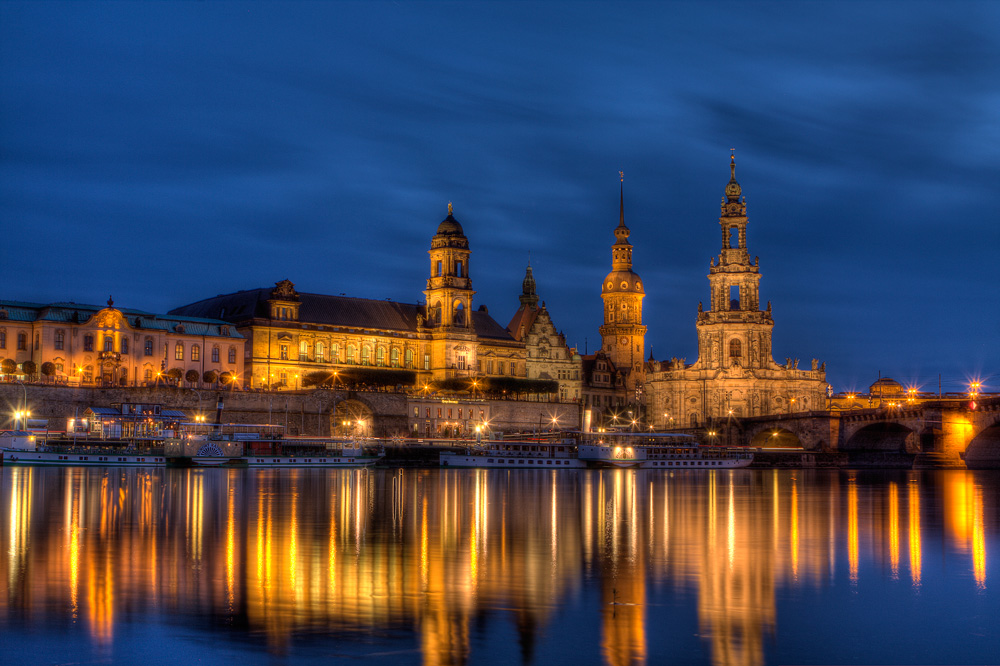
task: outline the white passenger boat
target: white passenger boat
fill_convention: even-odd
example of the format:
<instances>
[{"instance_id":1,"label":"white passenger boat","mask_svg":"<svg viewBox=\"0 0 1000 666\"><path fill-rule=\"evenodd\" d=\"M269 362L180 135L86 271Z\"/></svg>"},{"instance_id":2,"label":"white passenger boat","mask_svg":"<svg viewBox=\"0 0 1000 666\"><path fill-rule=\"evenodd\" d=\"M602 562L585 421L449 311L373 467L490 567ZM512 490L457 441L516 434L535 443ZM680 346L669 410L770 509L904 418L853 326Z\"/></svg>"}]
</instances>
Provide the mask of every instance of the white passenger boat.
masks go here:
<instances>
[{"instance_id":1,"label":"white passenger boat","mask_svg":"<svg viewBox=\"0 0 1000 666\"><path fill-rule=\"evenodd\" d=\"M79 445L65 443L56 445L37 441L35 435L29 432L15 431L0 434L0 459L4 465L61 466L164 466L166 462L162 449L129 447L126 442L101 443L92 441Z\"/></svg>"},{"instance_id":2,"label":"white passenger boat","mask_svg":"<svg viewBox=\"0 0 1000 666\"><path fill-rule=\"evenodd\" d=\"M568 437L549 440L542 439L532 440L488 440L468 443L464 450L441 452L439 456L439 464L443 467L476 468L558 469L570 469L586 467L585 463L578 459L576 442Z\"/></svg>"},{"instance_id":3,"label":"white passenger boat","mask_svg":"<svg viewBox=\"0 0 1000 666\"><path fill-rule=\"evenodd\" d=\"M384 455L384 449L376 443L346 438L285 437L282 426L257 424L184 424L179 451L170 451L171 457L187 461L196 466L259 467L367 467L375 465Z\"/></svg>"},{"instance_id":4,"label":"white passenger boat","mask_svg":"<svg viewBox=\"0 0 1000 666\"><path fill-rule=\"evenodd\" d=\"M702 446L689 435L606 432L602 433L587 433L582 435L578 455L580 460L595 466L626 467L646 469L729 469L747 467L753 462L753 453L745 449L707 446Z\"/></svg>"}]
</instances>

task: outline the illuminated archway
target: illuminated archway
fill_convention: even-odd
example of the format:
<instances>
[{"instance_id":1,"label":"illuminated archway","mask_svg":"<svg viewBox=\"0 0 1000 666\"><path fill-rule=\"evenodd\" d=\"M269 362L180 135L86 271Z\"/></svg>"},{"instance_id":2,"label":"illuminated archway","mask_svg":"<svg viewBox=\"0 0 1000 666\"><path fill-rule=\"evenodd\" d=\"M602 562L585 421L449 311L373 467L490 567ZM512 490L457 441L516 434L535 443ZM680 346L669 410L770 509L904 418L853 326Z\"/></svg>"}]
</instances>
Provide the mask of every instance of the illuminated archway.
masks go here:
<instances>
[{"instance_id":1,"label":"illuminated archway","mask_svg":"<svg viewBox=\"0 0 1000 666\"><path fill-rule=\"evenodd\" d=\"M966 450L965 457L966 466L970 469L1000 469L1000 421L983 430L971 440Z\"/></svg>"},{"instance_id":2,"label":"illuminated archway","mask_svg":"<svg viewBox=\"0 0 1000 666\"><path fill-rule=\"evenodd\" d=\"M890 423L874 423L860 429L843 444L842 449L856 451L909 452L916 451L919 445L917 433L901 424L889 422Z\"/></svg>"}]
</instances>

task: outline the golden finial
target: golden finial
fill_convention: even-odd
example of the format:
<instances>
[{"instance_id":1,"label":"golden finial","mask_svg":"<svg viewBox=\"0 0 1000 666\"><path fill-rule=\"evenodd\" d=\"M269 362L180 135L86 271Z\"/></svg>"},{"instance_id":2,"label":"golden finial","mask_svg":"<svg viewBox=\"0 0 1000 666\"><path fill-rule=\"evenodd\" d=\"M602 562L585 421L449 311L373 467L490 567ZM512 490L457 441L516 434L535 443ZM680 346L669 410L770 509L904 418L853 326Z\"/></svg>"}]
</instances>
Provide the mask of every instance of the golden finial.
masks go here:
<instances>
[{"instance_id":1,"label":"golden finial","mask_svg":"<svg viewBox=\"0 0 1000 666\"><path fill-rule=\"evenodd\" d=\"M624 172L620 170L619 172L621 181L623 184L623 177L624 179L623 173Z\"/></svg>"},{"instance_id":2,"label":"golden finial","mask_svg":"<svg viewBox=\"0 0 1000 666\"><path fill-rule=\"evenodd\" d=\"M453 207L452 202L449 201L448 206L448 215L452 215L453 211Z\"/></svg>"}]
</instances>

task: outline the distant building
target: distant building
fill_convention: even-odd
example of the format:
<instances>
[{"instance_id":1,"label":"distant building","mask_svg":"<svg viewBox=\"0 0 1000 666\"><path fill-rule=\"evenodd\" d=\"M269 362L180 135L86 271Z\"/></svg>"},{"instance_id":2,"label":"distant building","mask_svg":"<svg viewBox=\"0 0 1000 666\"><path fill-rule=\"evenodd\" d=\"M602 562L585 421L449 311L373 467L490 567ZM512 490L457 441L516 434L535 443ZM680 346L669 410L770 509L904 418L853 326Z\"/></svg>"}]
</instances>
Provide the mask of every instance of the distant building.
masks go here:
<instances>
[{"instance_id":1,"label":"distant building","mask_svg":"<svg viewBox=\"0 0 1000 666\"><path fill-rule=\"evenodd\" d=\"M615 425L622 416L627 414L627 398L629 394L626 388L626 374L619 370L606 352L600 350L594 354L581 356L582 372L582 420L585 428L592 428Z\"/></svg>"},{"instance_id":2,"label":"distant building","mask_svg":"<svg viewBox=\"0 0 1000 666\"><path fill-rule=\"evenodd\" d=\"M759 258L751 262L747 247L747 222L745 198L735 177L735 161L731 159L731 175L721 206L722 247L719 256L711 261L709 269L710 308L705 312L699 302L697 320L699 359L688 365L683 358L650 363L646 378L647 420L657 427L697 427L705 424L707 419L764 415L821 409L825 406L827 385L824 366L814 359L809 369L798 369L798 360L787 359L782 366L773 361L771 349L772 315L770 303L761 311L759 297Z\"/></svg>"},{"instance_id":3,"label":"distant building","mask_svg":"<svg viewBox=\"0 0 1000 666\"><path fill-rule=\"evenodd\" d=\"M260 288L213 297L172 310L171 314L218 318L232 323L246 338L245 364L252 386L300 388L307 373L361 366L415 371L418 383L457 378L491 376L525 377L525 345L515 339L481 307L474 311L469 242L449 203L448 215L439 225L430 245L430 271L422 303L405 303L299 292L289 280L279 281L274 288Z\"/></svg>"},{"instance_id":4,"label":"distant building","mask_svg":"<svg viewBox=\"0 0 1000 666\"><path fill-rule=\"evenodd\" d=\"M576 349L568 346L562 333L557 331L544 302L539 307L539 299L536 292L536 284L530 264L521 286L520 306L506 328L512 337L526 346L526 375L528 379L549 380L558 382L558 398L564 402L579 402L581 397L581 358Z\"/></svg>"},{"instance_id":5,"label":"distant building","mask_svg":"<svg viewBox=\"0 0 1000 666\"><path fill-rule=\"evenodd\" d=\"M222 320L172 315L160 315L138 310L116 308L110 298L106 307L72 303L42 304L0 300L0 370L6 375L39 377L57 383L95 385L139 386L169 383L191 386L216 385L223 374L235 378L235 387L243 383L243 340L234 325Z\"/></svg>"}]
</instances>

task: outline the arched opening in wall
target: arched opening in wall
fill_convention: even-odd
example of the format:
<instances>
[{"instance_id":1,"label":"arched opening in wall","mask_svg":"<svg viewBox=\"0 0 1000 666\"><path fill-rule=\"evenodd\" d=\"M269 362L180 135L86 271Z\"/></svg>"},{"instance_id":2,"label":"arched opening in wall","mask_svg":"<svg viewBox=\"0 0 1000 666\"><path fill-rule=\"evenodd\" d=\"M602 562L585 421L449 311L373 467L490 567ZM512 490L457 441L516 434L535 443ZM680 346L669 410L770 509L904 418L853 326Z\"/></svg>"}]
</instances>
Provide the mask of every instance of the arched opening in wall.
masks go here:
<instances>
[{"instance_id":1,"label":"arched opening in wall","mask_svg":"<svg viewBox=\"0 0 1000 666\"><path fill-rule=\"evenodd\" d=\"M737 285L730 285L730 310L737 311L741 310L740 301L740 287Z\"/></svg>"},{"instance_id":2,"label":"arched opening in wall","mask_svg":"<svg viewBox=\"0 0 1000 666\"><path fill-rule=\"evenodd\" d=\"M740 340L736 338L729 341L729 351L730 363L733 365L741 365L742 361L742 345Z\"/></svg>"},{"instance_id":3,"label":"arched opening in wall","mask_svg":"<svg viewBox=\"0 0 1000 666\"><path fill-rule=\"evenodd\" d=\"M440 325L442 320L442 307L440 302L436 302L432 307L431 320L434 325Z\"/></svg>"},{"instance_id":4,"label":"arched opening in wall","mask_svg":"<svg viewBox=\"0 0 1000 666\"><path fill-rule=\"evenodd\" d=\"M739 229L736 225L729 228L729 247L734 249L739 247Z\"/></svg>"},{"instance_id":5,"label":"arched opening in wall","mask_svg":"<svg viewBox=\"0 0 1000 666\"><path fill-rule=\"evenodd\" d=\"M453 325L458 326L465 326L465 313L464 304L460 301L456 301L454 305L453 316Z\"/></svg>"},{"instance_id":6,"label":"arched opening in wall","mask_svg":"<svg viewBox=\"0 0 1000 666\"><path fill-rule=\"evenodd\" d=\"M689 427L699 427L699 416L697 412L692 412L689 416Z\"/></svg>"},{"instance_id":7,"label":"arched opening in wall","mask_svg":"<svg viewBox=\"0 0 1000 666\"><path fill-rule=\"evenodd\" d=\"M965 464L970 469L1000 469L1000 421L983 430L970 441L965 453Z\"/></svg>"},{"instance_id":8,"label":"arched opening in wall","mask_svg":"<svg viewBox=\"0 0 1000 666\"><path fill-rule=\"evenodd\" d=\"M916 449L917 445L917 433L910 429L898 423L874 423L859 430L844 443L842 449L852 451L898 452L902 453Z\"/></svg>"},{"instance_id":9,"label":"arched opening in wall","mask_svg":"<svg viewBox=\"0 0 1000 666\"><path fill-rule=\"evenodd\" d=\"M330 411L331 431L335 436L372 436L374 424L374 415L371 409L364 403L358 400L343 400L335 404L335 409Z\"/></svg>"},{"instance_id":10,"label":"arched opening in wall","mask_svg":"<svg viewBox=\"0 0 1000 666\"><path fill-rule=\"evenodd\" d=\"M802 443L796 434L784 428L771 428L757 433L750 442L750 446L756 448L802 448Z\"/></svg>"}]
</instances>

